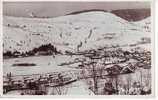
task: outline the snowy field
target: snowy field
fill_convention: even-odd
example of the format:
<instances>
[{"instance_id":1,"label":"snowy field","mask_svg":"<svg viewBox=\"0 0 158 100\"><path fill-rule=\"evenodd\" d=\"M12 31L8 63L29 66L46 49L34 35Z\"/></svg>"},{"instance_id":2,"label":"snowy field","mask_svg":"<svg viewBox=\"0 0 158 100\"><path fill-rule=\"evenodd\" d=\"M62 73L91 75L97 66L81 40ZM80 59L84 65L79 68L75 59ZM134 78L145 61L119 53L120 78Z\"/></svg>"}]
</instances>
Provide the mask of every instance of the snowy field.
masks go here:
<instances>
[{"instance_id":1,"label":"snowy field","mask_svg":"<svg viewBox=\"0 0 158 100\"><path fill-rule=\"evenodd\" d=\"M90 95L94 95L94 94L89 88L88 90L88 86L89 85L85 84L86 83L82 81L79 81L75 82L66 86L58 88L48 88L47 92L48 90L48 95L59 95L58 91L59 92L60 90L61 95L88 95L86 96ZM16 91L11 91L6 94L7 95L20 95L21 94L23 90L14 90Z\"/></svg>"},{"instance_id":2,"label":"snowy field","mask_svg":"<svg viewBox=\"0 0 158 100\"><path fill-rule=\"evenodd\" d=\"M44 74L52 72L56 72L69 71L77 70L71 67L70 69L69 66L58 66L59 64L64 62L67 61L73 60L73 57L65 56L56 56L54 59L53 56L37 56L33 57L30 57L18 58L10 59L6 59L3 61L4 65L3 70L4 74L2 75L6 76L6 74L11 72L14 75L25 75L40 74ZM14 66L12 65L17 63L33 63L37 65L34 66Z\"/></svg>"}]
</instances>

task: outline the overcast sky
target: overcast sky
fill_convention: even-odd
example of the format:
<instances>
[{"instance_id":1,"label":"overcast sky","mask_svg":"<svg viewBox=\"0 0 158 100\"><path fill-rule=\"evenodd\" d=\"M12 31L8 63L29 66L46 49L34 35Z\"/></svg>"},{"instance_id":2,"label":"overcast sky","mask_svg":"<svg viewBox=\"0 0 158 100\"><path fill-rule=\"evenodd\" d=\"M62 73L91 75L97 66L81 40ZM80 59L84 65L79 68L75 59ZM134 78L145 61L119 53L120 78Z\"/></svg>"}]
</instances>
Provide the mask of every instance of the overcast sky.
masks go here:
<instances>
[{"instance_id":1,"label":"overcast sky","mask_svg":"<svg viewBox=\"0 0 158 100\"><path fill-rule=\"evenodd\" d=\"M17 16L21 17L21 16L25 17L29 17L29 14L32 12L36 15L40 17L47 17L45 16L51 17L62 16L68 14L72 12L86 10L94 9L109 10L119 9L123 9L144 8L150 8L150 3L148 2L3 2L3 14L6 15L13 16Z\"/></svg>"}]
</instances>

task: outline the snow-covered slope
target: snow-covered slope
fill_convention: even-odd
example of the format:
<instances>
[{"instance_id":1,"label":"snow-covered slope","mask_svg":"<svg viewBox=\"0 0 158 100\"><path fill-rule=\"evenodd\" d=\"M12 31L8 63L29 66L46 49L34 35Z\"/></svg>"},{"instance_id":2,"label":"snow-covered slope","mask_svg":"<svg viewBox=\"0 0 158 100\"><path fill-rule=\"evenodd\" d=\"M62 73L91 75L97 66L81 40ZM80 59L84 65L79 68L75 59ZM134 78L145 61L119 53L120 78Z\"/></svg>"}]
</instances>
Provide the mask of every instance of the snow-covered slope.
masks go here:
<instances>
[{"instance_id":1,"label":"snow-covered slope","mask_svg":"<svg viewBox=\"0 0 158 100\"><path fill-rule=\"evenodd\" d=\"M137 43L143 37L150 37L150 35L148 31L144 31L144 28L140 28L142 27L136 23L130 23L127 21L113 14L107 12L95 11L93 12L88 12L74 15L60 16L62 17L52 18L46 18L42 19L38 18L28 18L4 16L3 29L3 47L4 45L3 52L9 51L7 50L13 51L18 50L16 51L24 52L30 50L43 44L51 43L56 46L58 50L64 51L67 50L76 51L77 47L81 50L89 49L107 46L118 45L127 45Z\"/></svg>"},{"instance_id":2,"label":"snow-covered slope","mask_svg":"<svg viewBox=\"0 0 158 100\"><path fill-rule=\"evenodd\" d=\"M151 17L147 17L149 18L146 18L140 21L134 22L136 24L142 28L147 32L151 32Z\"/></svg>"}]
</instances>

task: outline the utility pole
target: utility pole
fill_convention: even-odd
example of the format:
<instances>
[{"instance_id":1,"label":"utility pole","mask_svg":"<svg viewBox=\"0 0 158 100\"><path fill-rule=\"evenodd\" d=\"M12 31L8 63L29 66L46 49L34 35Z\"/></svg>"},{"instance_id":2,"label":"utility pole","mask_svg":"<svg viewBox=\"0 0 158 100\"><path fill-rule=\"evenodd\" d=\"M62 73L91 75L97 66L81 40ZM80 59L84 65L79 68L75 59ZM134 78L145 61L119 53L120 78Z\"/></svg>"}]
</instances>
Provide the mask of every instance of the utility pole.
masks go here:
<instances>
[{"instance_id":1,"label":"utility pole","mask_svg":"<svg viewBox=\"0 0 158 100\"><path fill-rule=\"evenodd\" d=\"M96 64L94 62L92 65L92 74L94 85L94 93L97 94L98 94L98 90L97 81L97 77L96 68ZM92 59L92 61L93 61L93 60Z\"/></svg>"},{"instance_id":2,"label":"utility pole","mask_svg":"<svg viewBox=\"0 0 158 100\"><path fill-rule=\"evenodd\" d=\"M97 68L96 63L98 62L94 60L96 60L95 55L96 57L96 51L93 51L95 52L91 55L87 56L90 60L90 64L91 68L89 69L93 69L91 71L91 75L93 79L93 92L96 94L98 94L98 82L96 81L98 81L97 77L98 79L97 74L97 70L96 66Z\"/></svg>"}]
</instances>

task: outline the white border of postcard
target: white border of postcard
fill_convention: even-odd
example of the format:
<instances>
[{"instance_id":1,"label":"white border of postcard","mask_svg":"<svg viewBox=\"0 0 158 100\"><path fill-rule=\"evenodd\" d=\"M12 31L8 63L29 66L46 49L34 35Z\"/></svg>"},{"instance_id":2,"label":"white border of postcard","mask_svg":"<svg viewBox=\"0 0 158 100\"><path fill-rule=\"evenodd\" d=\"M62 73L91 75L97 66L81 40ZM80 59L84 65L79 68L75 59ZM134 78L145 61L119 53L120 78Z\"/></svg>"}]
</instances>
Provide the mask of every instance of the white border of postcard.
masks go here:
<instances>
[{"instance_id":1,"label":"white border of postcard","mask_svg":"<svg viewBox=\"0 0 158 100\"><path fill-rule=\"evenodd\" d=\"M2 24L3 20L2 13L3 15L2 9L3 11L3 6L2 2L34 2L45 1L43 2L51 1L55 2L55 1L59 2L59 1L63 2L61 1L67 2L71 1L76 2L110 2L108 1L113 2L113 1L116 2L122 2L127 1L125 2L129 1L134 2L134 1L147 2L151 2L151 10L152 26L152 35L151 40L152 38L152 45L151 43L152 47L152 94L150 95L137 95L139 96L131 95L96 95L92 96L86 95L76 95L72 96L71 94L71 96L63 95L62 96L58 95L49 95L35 96L31 95L27 96L28 95L23 96L17 95L3 95L3 81L0 81L0 91L1 97L23 97L21 98L28 97L34 97L32 98L37 97L44 98L48 97L47 98L51 97L56 98L71 98L69 97L74 98L95 98L93 99L100 98L127 98L125 99L130 98L147 98L145 99L154 98L155 96L155 68L156 70L155 61L155 33L154 29L155 29L154 25L155 21L154 15L155 9L154 10L155 4L155 0L3 0L1 1L0 2L0 16L1 14L0 21L0 34L1 32L0 37L0 44L1 42L0 49L0 53L2 56L2 51L3 35ZM3 66L2 68L3 64L3 58L4 57L0 56L0 67L1 65L0 69L1 73L0 71L0 80L3 80Z\"/></svg>"}]
</instances>

